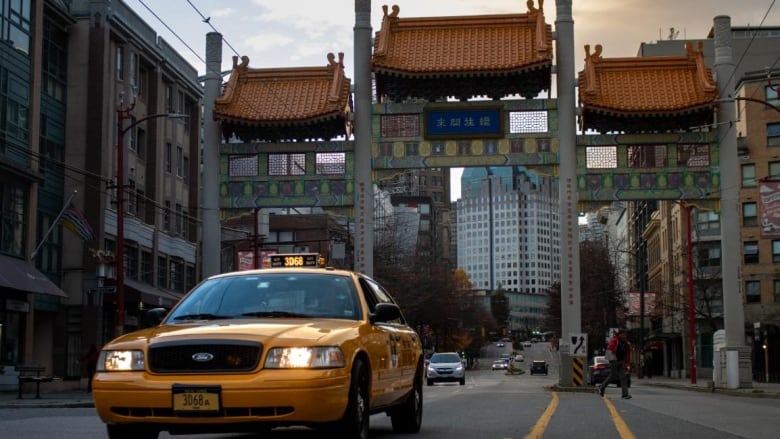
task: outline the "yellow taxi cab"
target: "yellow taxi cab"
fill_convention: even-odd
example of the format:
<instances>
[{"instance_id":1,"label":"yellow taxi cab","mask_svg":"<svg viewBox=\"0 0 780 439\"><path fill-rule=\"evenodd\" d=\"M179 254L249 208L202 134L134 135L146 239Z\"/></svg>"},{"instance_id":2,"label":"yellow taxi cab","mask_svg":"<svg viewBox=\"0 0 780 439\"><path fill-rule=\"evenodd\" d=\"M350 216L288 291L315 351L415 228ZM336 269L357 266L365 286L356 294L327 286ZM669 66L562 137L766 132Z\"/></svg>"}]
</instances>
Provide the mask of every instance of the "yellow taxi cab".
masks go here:
<instances>
[{"instance_id":1,"label":"yellow taxi cab","mask_svg":"<svg viewBox=\"0 0 780 439\"><path fill-rule=\"evenodd\" d=\"M327 267L318 254L280 254L271 256L268 268L219 274L202 281L168 312L157 309L160 324L118 337L102 348L92 388L96 412L106 425L109 438L157 438L161 431L177 434L246 432L261 433L282 425L321 428L341 438L367 439L370 415L383 412L390 416L394 432L417 433L422 424L424 361L420 336L407 324L397 303L377 281L361 273Z\"/></svg>"}]
</instances>

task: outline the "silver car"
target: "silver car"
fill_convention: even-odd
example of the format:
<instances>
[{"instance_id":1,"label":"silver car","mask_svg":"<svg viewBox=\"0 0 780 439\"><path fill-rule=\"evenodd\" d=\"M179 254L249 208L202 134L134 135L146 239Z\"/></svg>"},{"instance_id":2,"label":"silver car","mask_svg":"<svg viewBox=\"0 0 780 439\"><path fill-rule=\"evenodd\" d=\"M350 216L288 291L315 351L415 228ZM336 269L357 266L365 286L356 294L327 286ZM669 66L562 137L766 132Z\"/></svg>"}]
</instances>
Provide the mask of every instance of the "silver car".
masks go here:
<instances>
[{"instance_id":1,"label":"silver car","mask_svg":"<svg viewBox=\"0 0 780 439\"><path fill-rule=\"evenodd\" d=\"M459 382L461 386L465 384L465 367L461 358L457 352L444 352L442 353L434 353L431 357L426 372L427 385L431 386L436 382Z\"/></svg>"}]
</instances>

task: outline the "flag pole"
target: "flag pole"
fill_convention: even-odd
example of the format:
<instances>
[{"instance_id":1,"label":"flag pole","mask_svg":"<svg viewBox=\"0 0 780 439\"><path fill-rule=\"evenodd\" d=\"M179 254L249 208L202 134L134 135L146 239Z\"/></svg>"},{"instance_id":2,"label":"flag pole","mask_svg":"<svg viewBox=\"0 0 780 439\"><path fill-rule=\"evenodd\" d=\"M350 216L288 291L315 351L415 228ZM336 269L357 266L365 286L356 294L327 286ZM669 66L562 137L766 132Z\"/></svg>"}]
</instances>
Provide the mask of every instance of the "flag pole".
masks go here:
<instances>
[{"instance_id":1,"label":"flag pole","mask_svg":"<svg viewBox=\"0 0 780 439\"><path fill-rule=\"evenodd\" d=\"M58 223L65 210L68 208L72 200L75 196L78 190L74 189L68 199L64 204L61 210L57 216L51 224L40 242L32 253L30 259L33 262L38 252L49 236Z\"/></svg>"}]
</instances>

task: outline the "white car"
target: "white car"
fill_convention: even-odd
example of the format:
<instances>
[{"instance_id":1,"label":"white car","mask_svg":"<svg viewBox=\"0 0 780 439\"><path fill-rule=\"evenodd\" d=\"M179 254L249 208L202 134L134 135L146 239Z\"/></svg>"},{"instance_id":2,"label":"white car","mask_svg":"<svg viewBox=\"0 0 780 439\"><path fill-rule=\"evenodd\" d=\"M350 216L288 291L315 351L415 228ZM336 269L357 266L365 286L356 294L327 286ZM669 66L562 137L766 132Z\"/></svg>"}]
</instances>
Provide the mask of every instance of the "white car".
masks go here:
<instances>
[{"instance_id":1,"label":"white car","mask_svg":"<svg viewBox=\"0 0 780 439\"><path fill-rule=\"evenodd\" d=\"M530 341L524 341L523 343L523 347L532 347L532 342Z\"/></svg>"},{"instance_id":2,"label":"white car","mask_svg":"<svg viewBox=\"0 0 780 439\"><path fill-rule=\"evenodd\" d=\"M465 367L458 352L443 352L433 354L426 369L426 375L427 385L431 386L436 382L459 382L460 385L465 385Z\"/></svg>"}]
</instances>

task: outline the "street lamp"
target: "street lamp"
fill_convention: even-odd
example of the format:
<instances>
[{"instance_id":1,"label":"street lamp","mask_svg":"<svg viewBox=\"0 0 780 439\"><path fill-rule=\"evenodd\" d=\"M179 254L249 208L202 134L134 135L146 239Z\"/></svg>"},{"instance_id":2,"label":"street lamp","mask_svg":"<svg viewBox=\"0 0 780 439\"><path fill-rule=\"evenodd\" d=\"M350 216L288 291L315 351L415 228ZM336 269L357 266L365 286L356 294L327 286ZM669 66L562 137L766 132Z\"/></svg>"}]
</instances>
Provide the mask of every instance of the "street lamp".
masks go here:
<instances>
[{"instance_id":1,"label":"street lamp","mask_svg":"<svg viewBox=\"0 0 780 439\"><path fill-rule=\"evenodd\" d=\"M169 118L185 118L189 115L174 113L165 113L148 115L134 121L125 128L123 121L132 118L132 111L135 106L135 98L129 106L125 107L124 100L120 98L120 103L117 109L117 181L116 185L117 193L117 219L116 242L116 292L117 296L116 315L116 337L124 334L125 314L124 256L124 144L123 140L126 133L139 124L151 119L164 117Z\"/></svg>"}]
</instances>

